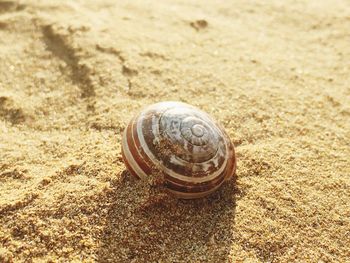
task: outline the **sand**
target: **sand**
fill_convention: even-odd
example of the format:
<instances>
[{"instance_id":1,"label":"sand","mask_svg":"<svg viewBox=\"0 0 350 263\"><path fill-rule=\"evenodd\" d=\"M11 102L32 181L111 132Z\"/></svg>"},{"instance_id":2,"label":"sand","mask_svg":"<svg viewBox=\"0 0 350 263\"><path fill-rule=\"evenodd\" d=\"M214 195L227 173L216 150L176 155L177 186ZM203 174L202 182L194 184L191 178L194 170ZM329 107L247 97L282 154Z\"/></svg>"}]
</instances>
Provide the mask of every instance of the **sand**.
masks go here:
<instances>
[{"instance_id":1,"label":"sand","mask_svg":"<svg viewBox=\"0 0 350 263\"><path fill-rule=\"evenodd\" d=\"M347 0L301 1L197 1L193 0L153 1L72 1L52 0L0 1L0 262L284 262L350 262L350 82L350 4ZM132 116L149 104L167 100L175 100L190 103L208 112L224 126L236 147L238 162L237 179L226 184L212 196L200 200L184 201L157 194L148 186L130 177L121 159L121 133Z\"/></svg>"}]
</instances>

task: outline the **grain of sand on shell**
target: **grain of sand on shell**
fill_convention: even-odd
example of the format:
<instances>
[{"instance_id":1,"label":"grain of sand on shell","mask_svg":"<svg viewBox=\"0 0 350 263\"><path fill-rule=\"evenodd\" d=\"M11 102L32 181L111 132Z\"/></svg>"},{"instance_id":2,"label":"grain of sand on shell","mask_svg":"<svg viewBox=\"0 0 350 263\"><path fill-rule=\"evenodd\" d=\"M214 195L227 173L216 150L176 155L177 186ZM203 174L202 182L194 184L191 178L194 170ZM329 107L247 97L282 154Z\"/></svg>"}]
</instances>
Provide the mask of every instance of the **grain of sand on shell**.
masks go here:
<instances>
[{"instance_id":1,"label":"grain of sand on shell","mask_svg":"<svg viewBox=\"0 0 350 263\"><path fill-rule=\"evenodd\" d=\"M348 1L242 1L132 1L46 1L42 0L0 1L0 262L66 262L70 261L99 262L268 262L345 262L350 260L350 47L349 43L350 6ZM208 198L192 201L176 200L154 193L154 189L130 178L121 159L121 134L129 119L144 106L163 100L175 100L190 103L208 112L222 123L235 144L238 158L237 181L228 183L219 191Z\"/></svg>"}]
</instances>

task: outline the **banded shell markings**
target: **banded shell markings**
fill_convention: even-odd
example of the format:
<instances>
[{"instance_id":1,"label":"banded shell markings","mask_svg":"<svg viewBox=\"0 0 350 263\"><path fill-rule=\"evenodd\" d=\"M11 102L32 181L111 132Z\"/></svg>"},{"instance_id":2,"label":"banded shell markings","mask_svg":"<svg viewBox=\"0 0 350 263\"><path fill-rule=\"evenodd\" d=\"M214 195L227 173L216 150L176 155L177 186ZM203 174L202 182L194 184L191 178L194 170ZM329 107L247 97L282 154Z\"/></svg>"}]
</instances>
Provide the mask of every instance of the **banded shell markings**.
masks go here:
<instances>
[{"instance_id":1,"label":"banded shell markings","mask_svg":"<svg viewBox=\"0 0 350 263\"><path fill-rule=\"evenodd\" d=\"M174 195L181 198L197 198L207 195L219 188L224 181L234 175L236 167L236 160L233 146L226 132L206 113L188 104L177 102L161 102L148 107L130 121L124 132L122 146L122 155L127 168L133 176L146 180L153 174L160 173L164 176L166 188Z\"/></svg>"}]
</instances>

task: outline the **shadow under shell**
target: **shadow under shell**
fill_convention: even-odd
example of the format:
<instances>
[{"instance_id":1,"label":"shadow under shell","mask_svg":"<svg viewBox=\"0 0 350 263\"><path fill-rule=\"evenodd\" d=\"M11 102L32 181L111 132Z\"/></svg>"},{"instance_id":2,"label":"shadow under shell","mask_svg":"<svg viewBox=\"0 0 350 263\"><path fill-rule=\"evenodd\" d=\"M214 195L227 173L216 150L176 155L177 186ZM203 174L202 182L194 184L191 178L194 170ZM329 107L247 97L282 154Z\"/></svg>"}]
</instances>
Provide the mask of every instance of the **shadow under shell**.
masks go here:
<instances>
[{"instance_id":1,"label":"shadow under shell","mask_svg":"<svg viewBox=\"0 0 350 263\"><path fill-rule=\"evenodd\" d=\"M236 202L235 197L235 182L231 180L225 183L221 189L205 198L190 200L179 200L170 196L154 195L149 195L149 185L139 180L133 178L125 171L122 175L122 179L117 181L112 185L113 189L108 197L110 203L104 228L100 239L99 262L154 262L158 261L171 262L183 262L203 260L210 262L222 262L228 259L232 241Z\"/></svg>"}]
</instances>

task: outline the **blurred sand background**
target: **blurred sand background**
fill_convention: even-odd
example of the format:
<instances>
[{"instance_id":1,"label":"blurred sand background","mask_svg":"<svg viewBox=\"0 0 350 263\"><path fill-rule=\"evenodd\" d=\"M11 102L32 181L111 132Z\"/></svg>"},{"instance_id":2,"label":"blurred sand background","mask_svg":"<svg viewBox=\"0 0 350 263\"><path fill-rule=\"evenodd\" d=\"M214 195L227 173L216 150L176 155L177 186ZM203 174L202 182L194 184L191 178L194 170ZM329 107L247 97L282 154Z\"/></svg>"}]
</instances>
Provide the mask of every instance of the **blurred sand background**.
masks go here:
<instances>
[{"instance_id":1,"label":"blurred sand background","mask_svg":"<svg viewBox=\"0 0 350 263\"><path fill-rule=\"evenodd\" d=\"M0 1L0 262L156 262L350 262L350 2L345 0L306 1L257 1L252 0L216 1L175 0L171 1L70 1L52 0ZM121 159L121 133L131 117L146 105L163 100L178 100L198 106L219 120L227 130L235 145L238 158L237 183L227 183L220 191L205 199L192 201L153 198L147 186L130 178Z\"/></svg>"}]
</instances>

